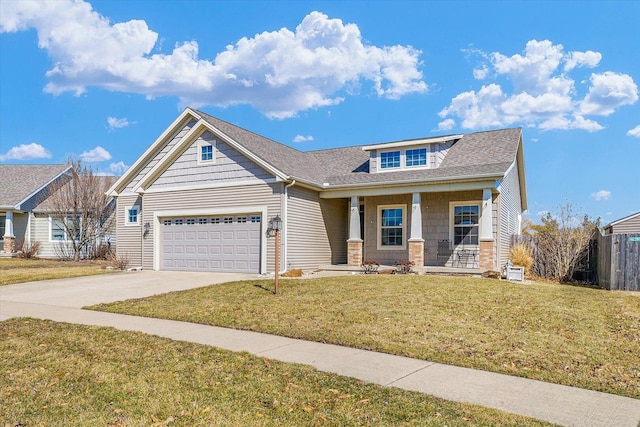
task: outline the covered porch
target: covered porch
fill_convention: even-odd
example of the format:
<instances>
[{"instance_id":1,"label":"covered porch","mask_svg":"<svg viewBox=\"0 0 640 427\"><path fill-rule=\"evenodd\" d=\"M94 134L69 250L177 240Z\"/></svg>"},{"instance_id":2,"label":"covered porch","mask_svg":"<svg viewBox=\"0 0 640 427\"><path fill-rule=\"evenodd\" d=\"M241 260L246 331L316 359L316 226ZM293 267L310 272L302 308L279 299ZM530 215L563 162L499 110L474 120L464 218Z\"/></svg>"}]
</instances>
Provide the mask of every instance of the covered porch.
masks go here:
<instances>
[{"instance_id":1,"label":"covered porch","mask_svg":"<svg viewBox=\"0 0 640 427\"><path fill-rule=\"evenodd\" d=\"M401 192L388 188L365 191L349 197L347 253L347 268L359 269L364 261L376 261L382 265L393 266L399 259L413 262L413 271L446 274L458 273L473 274L498 269L496 237L497 229L497 191L495 186L479 188L464 188L457 191L436 191L432 188L418 188L410 192Z\"/></svg>"}]
</instances>

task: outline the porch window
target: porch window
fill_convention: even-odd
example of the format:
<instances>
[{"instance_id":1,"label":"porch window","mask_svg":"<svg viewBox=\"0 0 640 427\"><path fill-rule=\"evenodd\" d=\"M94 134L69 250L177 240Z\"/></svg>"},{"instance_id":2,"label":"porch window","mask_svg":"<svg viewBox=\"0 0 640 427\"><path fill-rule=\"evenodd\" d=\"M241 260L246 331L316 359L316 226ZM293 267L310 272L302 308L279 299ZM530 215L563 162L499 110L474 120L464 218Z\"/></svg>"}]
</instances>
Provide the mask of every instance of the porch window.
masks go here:
<instances>
[{"instance_id":1,"label":"porch window","mask_svg":"<svg viewBox=\"0 0 640 427\"><path fill-rule=\"evenodd\" d=\"M391 151L387 152L380 152L380 168L383 169L400 168L400 151Z\"/></svg>"},{"instance_id":2,"label":"porch window","mask_svg":"<svg viewBox=\"0 0 640 427\"><path fill-rule=\"evenodd\" d=\"M479 244L479 218L480 204L460 204L458 205L453 205L452 214L452 238L454 246L461 245L467 245L474 246Z\"/></svg>"},{"instance_id":3,"label":"porch window","mask_svg":"<svg viewBox=\"0 0 640 427\"><path fill-rule=\"evenodd\" d=\"M1 216L0 217L0 240L3 240L3 236L5 235L6 229L6 217L7 216L3 215Z\"/></svg>"},{"instance_id":4,"label":"porch window","mask_svg":"<svg viewBox=\"0 0 640 427\"><path fill-rule=\"evenodd\" d=\"M419 148L417 149L410 149L406 150L406 167L425 166L427 163L427 148Z\"/></svg>"},{"instance_id":5,"label":"porch window","mask_svg":"<svg viewBox=\"0 0 640 427\"><path fill-rule=\"evenodd\" d=\"M387 206L378 206L378 213L379 235L378 246L379 249L405 249L405 205L389 205Z\"/></svg>"}]
</instances>

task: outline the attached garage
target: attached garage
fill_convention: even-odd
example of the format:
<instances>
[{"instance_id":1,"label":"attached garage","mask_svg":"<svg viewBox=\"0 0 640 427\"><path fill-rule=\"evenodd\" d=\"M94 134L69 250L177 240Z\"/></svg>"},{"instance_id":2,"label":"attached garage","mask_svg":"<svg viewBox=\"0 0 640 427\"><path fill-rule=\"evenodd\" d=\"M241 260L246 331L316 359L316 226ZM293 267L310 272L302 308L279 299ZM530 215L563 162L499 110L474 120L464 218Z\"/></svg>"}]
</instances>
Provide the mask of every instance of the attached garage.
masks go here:
<instances>
[{"instance_id":1,"label":"attached garage","mask_svg":"<svg viewBox=\"0 0 640 427\"><path fill-rule=\"evenodd\" d=\"M165 217L157 217L160 230L160 270L167 270L260 273L261 268L262 228L262 213L249 213L251 214L197 215L189 215Z\"/></svg>"}]
</instances>

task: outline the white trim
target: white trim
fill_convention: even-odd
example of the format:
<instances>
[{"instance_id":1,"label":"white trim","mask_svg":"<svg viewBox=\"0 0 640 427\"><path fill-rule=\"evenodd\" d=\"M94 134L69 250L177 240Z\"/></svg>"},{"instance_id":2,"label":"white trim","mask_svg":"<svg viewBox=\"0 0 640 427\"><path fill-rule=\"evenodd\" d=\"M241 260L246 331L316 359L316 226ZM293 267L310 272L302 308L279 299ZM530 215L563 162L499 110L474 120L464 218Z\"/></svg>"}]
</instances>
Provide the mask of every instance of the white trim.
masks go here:
<instances>
[{"instance_id":1,"label":"white trim","mask_svg":"<svg viewBox=\"0 0 640 427\"><path fill-rule=\"evenodd\" d=\"M118 189L120 188L124 189L138 173L142 170L143 166L151 160L153 156L157 155L156 149L171 136L175 136L188 122L188 115L192 119L198 121L201 117L190 108L186 108L164 131L147 149L127 170L112 186L107 192L108 195L118 195ZM183 125L180 129L176 129L176 127L181 124Z\"/></svg>"},{"instance_id":2,"label":"white trim","mask_svg":"<svg viewBox=\"0 0 640 427\"><path fill-rule=\"evenodd\" d=\"M162 193L167 192L196 190L207 189L222 188L246 186L261 184L270 184L278 182L276 178L268 178L266 179L251 179L236 181L229 181L207 182L199 184L194 184L181 186L177 185L168 187L155 187L144 191L145 194ZM137 196L139 193L130 193L131 196Z\"/></svg>"},{"instance_id":3,"label":"white trim","mask_svg":"<svg viewBox=\"0 0 640 427\"><path fill-rule=\"evenodd\" d=\"M367 196L379 196L400 194L418 192L422 193L445 192L476 190L481 190L488 187L495 187L496 180L469 181L459 182L445 182L435 179L440 182L429 183L426 179L422 185L411 184L411 182L415 183L415 181L400 183L396 186L391 183L366 183L347 186L340 186L340 189L327 189L320 192L320 198L347 198L357 194L362 197Z\"/></svg>"},{"instance_id":4,"label":"white trim","mask_svg":"<svg viewBox=\"0 0 640 427\"><path fill-rule=\"evenodd\" d=\"M406 232L407 228L406 224L407 210L407 204L393 204L389 205L377 205L377 220L376 224L377 234L377 249L385 251L386 250L406 250L407 244L407 234ZM383 246L381 241L382 235L381 231L382 229L382 209L397 209L402 208L402 246Z\"/></svg>"},{"instance_id":5,"label":"white trim","mask_svg":"<svg viewBox=\"0 0 640 427\"><path fill-rule=\"evenodd\" d=\"M208 141L203 139L199 139L197 145L197 165L202 166L210 165L212 164L216 164L217 145L216 143L217 141L214 137L213 141ZM212 147L212 158L208 160L202 160L202 150L204 146L208 146Z\"/></svg>"},{"instance_id":6,"label":"white trim","mask_svg":"<svg viewBox=\"0 0 640 427\"><path fill-rule=\"evenodd\" d=\"M56 175L48 181L43 185L34 191L28 196L26 198L15 205L15 209L17 210L21 210L21 205L31 198L36 194L41 191L49 185L54 181L64 174L66 174L70 169L71 171L72 167L70 164L68 167Z\"/></svg>"},{"instance_id":7,"label":"white trim","mask_svg":"<svg viewBox=\"0 0 640 427\"><path fill-rule=\"evenodd\" d=\"M124 215L124 225L127 227L132 227L137 226L138 228L141 224L141 210L139 205L132 205L130 206L125 206ZM135 222L130 222L129 219L129 211L135 209L136 211L136 217L137 221Z\"/></svg>"},{"instance_id":8,"label":"white trim","mask_svg":"<svg viewBox=\"0 0 640 427\"><path fill-rule=\"evenodd\" d=\"M416 145L427 144L440 143L459 139L463 137L463 134L459 134L457 135L453 135L437 137L429 138L424 138L412 140L408 140L386 143L364 146L362 147L363 151L368 151L382 149L401 147L407 147Z\"/></svg>"},{"instance_id":9,"label":"white trim","mask_svg":"<svg viewBox=\"0 0 640 427\"><path fill-rule=\"evenodd\" d=\"M455 244L454 239L454 207L459 206L478 206L478 245L466 245L469 246L479 247L480 241L481 232L482 224L481 218L482 212L482 200L473 200L471 201L449 201L449 241L452 248L455 249L458 245Z\"/></svg>"},{"instance_id":10,"label":"white trim","mask_svg":"<svg viewBox=\"0 0 640 427\"><path fill-rule=\"evenodd\" d=\"M159 270L161 263L161 219L167 217L206 216L229 215L260 213L261 217L260 275L266 273L267 265L267 240L266 236L267 230L267 206L240 206L242 207L217 209L191 209L156 211L153 214L153 270Z\"/></svg>"}]
</instances>

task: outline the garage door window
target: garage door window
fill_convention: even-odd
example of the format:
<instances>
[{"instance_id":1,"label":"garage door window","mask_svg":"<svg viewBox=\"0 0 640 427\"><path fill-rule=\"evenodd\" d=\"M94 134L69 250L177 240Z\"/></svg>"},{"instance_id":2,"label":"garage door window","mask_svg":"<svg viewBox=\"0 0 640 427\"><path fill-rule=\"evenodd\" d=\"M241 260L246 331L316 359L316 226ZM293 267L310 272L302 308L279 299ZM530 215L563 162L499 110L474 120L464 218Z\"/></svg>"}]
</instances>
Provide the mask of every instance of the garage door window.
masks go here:
<instances>
[{"instance_id":1,"label":"garage door window","mask_svg":"<svg viewBox=\"0 0 640 427\"><path fill-rule=\"evenodd\" d=\"M183 219L175 219L174 224L177 225L183 225L184 222Z\"/></svg>"},{"instance_id":2,"label":"garage door window","mask_svg":"<svg viewBox=\"0 0 640 427\"><path fill-rule=\"evenodd\" d=\"M225 224L232 224L233 222L233 217L224 217L223 222Z\"/></svg>"},{"instance_id":3,"label":"garage door window","mask_svg":"<svg viewBox=\"0 0 640 427\"><path fill-rule=\"evenodd\" d=\"M253 215L255 216L251 216L251 223L260 223L261 221L261 216L259 216Z\"/></svg>"}]
</instances>

